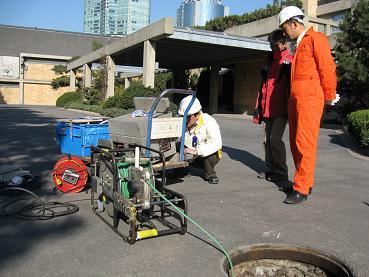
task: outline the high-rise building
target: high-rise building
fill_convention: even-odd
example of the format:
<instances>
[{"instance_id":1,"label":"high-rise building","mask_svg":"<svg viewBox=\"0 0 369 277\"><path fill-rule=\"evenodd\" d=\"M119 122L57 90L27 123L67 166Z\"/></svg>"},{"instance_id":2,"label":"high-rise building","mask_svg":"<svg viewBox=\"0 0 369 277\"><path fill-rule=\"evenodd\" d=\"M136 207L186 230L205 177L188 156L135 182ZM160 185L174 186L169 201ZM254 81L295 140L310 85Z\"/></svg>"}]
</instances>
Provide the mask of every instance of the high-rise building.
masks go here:
<instances>
[{"instance_id":1,"label":"high-rise building","mask_svg":"<svg viewBox=\"0 0 369 277\"><path fill-rule=\"evenodd\" d=\"M126 35L140 29L145 26L149 25L150 21L150 16L151 0L84 0L84 33L90 33L108 35Z\"/></svg>"},{"instance_id":2,"label":"high-rise building","mask_svg":"<svg viewBox=\"0 0 369 277\"><path fill-rule=\"evenodd\" d=\"M181 4L180 8L177 9L177 26L184 27L201 26L205 26L206 22L217 17L223 17L229 15L229 8L222 5L222 0L183 0Z\"/></svg>"}]
</instances>

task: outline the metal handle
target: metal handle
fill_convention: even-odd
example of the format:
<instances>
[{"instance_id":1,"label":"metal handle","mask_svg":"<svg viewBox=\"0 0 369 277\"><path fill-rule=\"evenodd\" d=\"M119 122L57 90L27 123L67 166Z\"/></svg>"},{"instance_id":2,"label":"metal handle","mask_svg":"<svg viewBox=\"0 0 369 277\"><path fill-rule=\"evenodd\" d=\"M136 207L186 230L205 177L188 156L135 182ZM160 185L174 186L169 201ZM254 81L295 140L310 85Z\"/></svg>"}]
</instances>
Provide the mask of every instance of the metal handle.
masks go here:
<instances>
[{"instance_id":1,"label":"metal handle","mask_svg":"<svg viewBox=\"0 0 369 277\"><path fill-rule=\"evenodd\" d=\"M163 91L155 100L152 106L148 115L147 137L146 142L146 147L150 148L151 144L151 140L152 122L153 115L160 101L163 96L169 93L176 94L192 95L192 98L189 104L184 113L183 117L181 135L180 157L180 161L184 161L184 138L186 127L187 115L196 97L196 92L191 90L179 89L170 88ZM150 151L147 150L145 153L145 157L149 157Z\"/></svg>"}]
</instances>

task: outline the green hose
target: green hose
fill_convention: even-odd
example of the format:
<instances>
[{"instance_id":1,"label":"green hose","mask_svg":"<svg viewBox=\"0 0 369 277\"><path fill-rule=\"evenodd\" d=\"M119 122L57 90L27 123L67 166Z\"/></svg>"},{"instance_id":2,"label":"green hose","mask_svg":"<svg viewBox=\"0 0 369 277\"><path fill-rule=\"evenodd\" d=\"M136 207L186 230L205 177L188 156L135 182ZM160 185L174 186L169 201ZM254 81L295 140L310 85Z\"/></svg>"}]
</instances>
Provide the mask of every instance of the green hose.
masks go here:
<instances>
[{"instance_id":1,"label":"green hose","mask_svg":"<svg viewBox=\"0 0 369 277\"><path fill-rule=\"evenodd\" d=\"M230 266L230 272L232 277L233 275L233 265L228 253L227 252L221 244L211 235L202 227L196 222L182 211L172 203L161 193L156 189L153 185L146 181L146 182L151 188L151 189L167 202L178 212L183 216L185 217L191 222L198 228L206 235L212 240L213 240L216 244L221 250L226 257L228 261Z\"/></svg>"}]
</instances>

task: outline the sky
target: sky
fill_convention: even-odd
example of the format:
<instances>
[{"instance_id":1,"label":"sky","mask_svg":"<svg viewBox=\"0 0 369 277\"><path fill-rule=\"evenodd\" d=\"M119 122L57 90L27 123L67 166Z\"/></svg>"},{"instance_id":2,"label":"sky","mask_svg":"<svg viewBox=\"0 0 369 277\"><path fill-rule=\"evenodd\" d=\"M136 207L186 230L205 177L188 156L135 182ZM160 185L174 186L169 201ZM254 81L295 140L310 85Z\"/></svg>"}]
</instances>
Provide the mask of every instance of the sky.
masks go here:
<instances>
[{"instance_id":1,"label":"sky","mask_svg":"<svg viewBox=\"0 0 369 277\"><path fill-rule=\"evenodd\" d=\"M0 24L5 25L9 25L59 30L77 32L83 32L83 16L84 0L0 0ZM156 21L164 17L170 16L175 19L176 15L176 11L182 1L180 0L152 0L151 5L151 23ZM272 0L223 0L223 5L228 6L230 11L230 15L235 14L242 14L256 9L265 7L267 3L272 3Z\"/></svg>"}]
</instances>

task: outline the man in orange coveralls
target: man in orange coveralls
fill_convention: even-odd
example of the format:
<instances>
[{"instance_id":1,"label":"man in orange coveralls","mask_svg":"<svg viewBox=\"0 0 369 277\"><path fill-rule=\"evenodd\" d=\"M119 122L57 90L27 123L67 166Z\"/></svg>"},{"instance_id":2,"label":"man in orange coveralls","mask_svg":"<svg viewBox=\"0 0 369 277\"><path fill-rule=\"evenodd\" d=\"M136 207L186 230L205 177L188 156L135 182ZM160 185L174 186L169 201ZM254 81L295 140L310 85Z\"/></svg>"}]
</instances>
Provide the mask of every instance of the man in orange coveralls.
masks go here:
<instances>
[{"instance_id":1,"label":"man in orange coveralls","mask_svg":"<svg viewBox=\"0 0 369 277\"><path fill-rule=\"evenodd\" d=\"M303 22L304 14L299 8L292 6L284 8L279 14L279 25L289 38L297 42L296 49L292 63L291 72L291 93L289 98L288 109L290 140L290 145L296 169L294 180L293 190L284 201L284 203L291 204L297 204L306 201L314 184L314 173L316 160L317 144L321 118L323 112L324 104L333 105L339 100L339 95L336 94L336 81L335 65L330 51L330 47L327 39L321 32L316 32L311 28L306 29Z\"/></svg>"}]
</instances>

